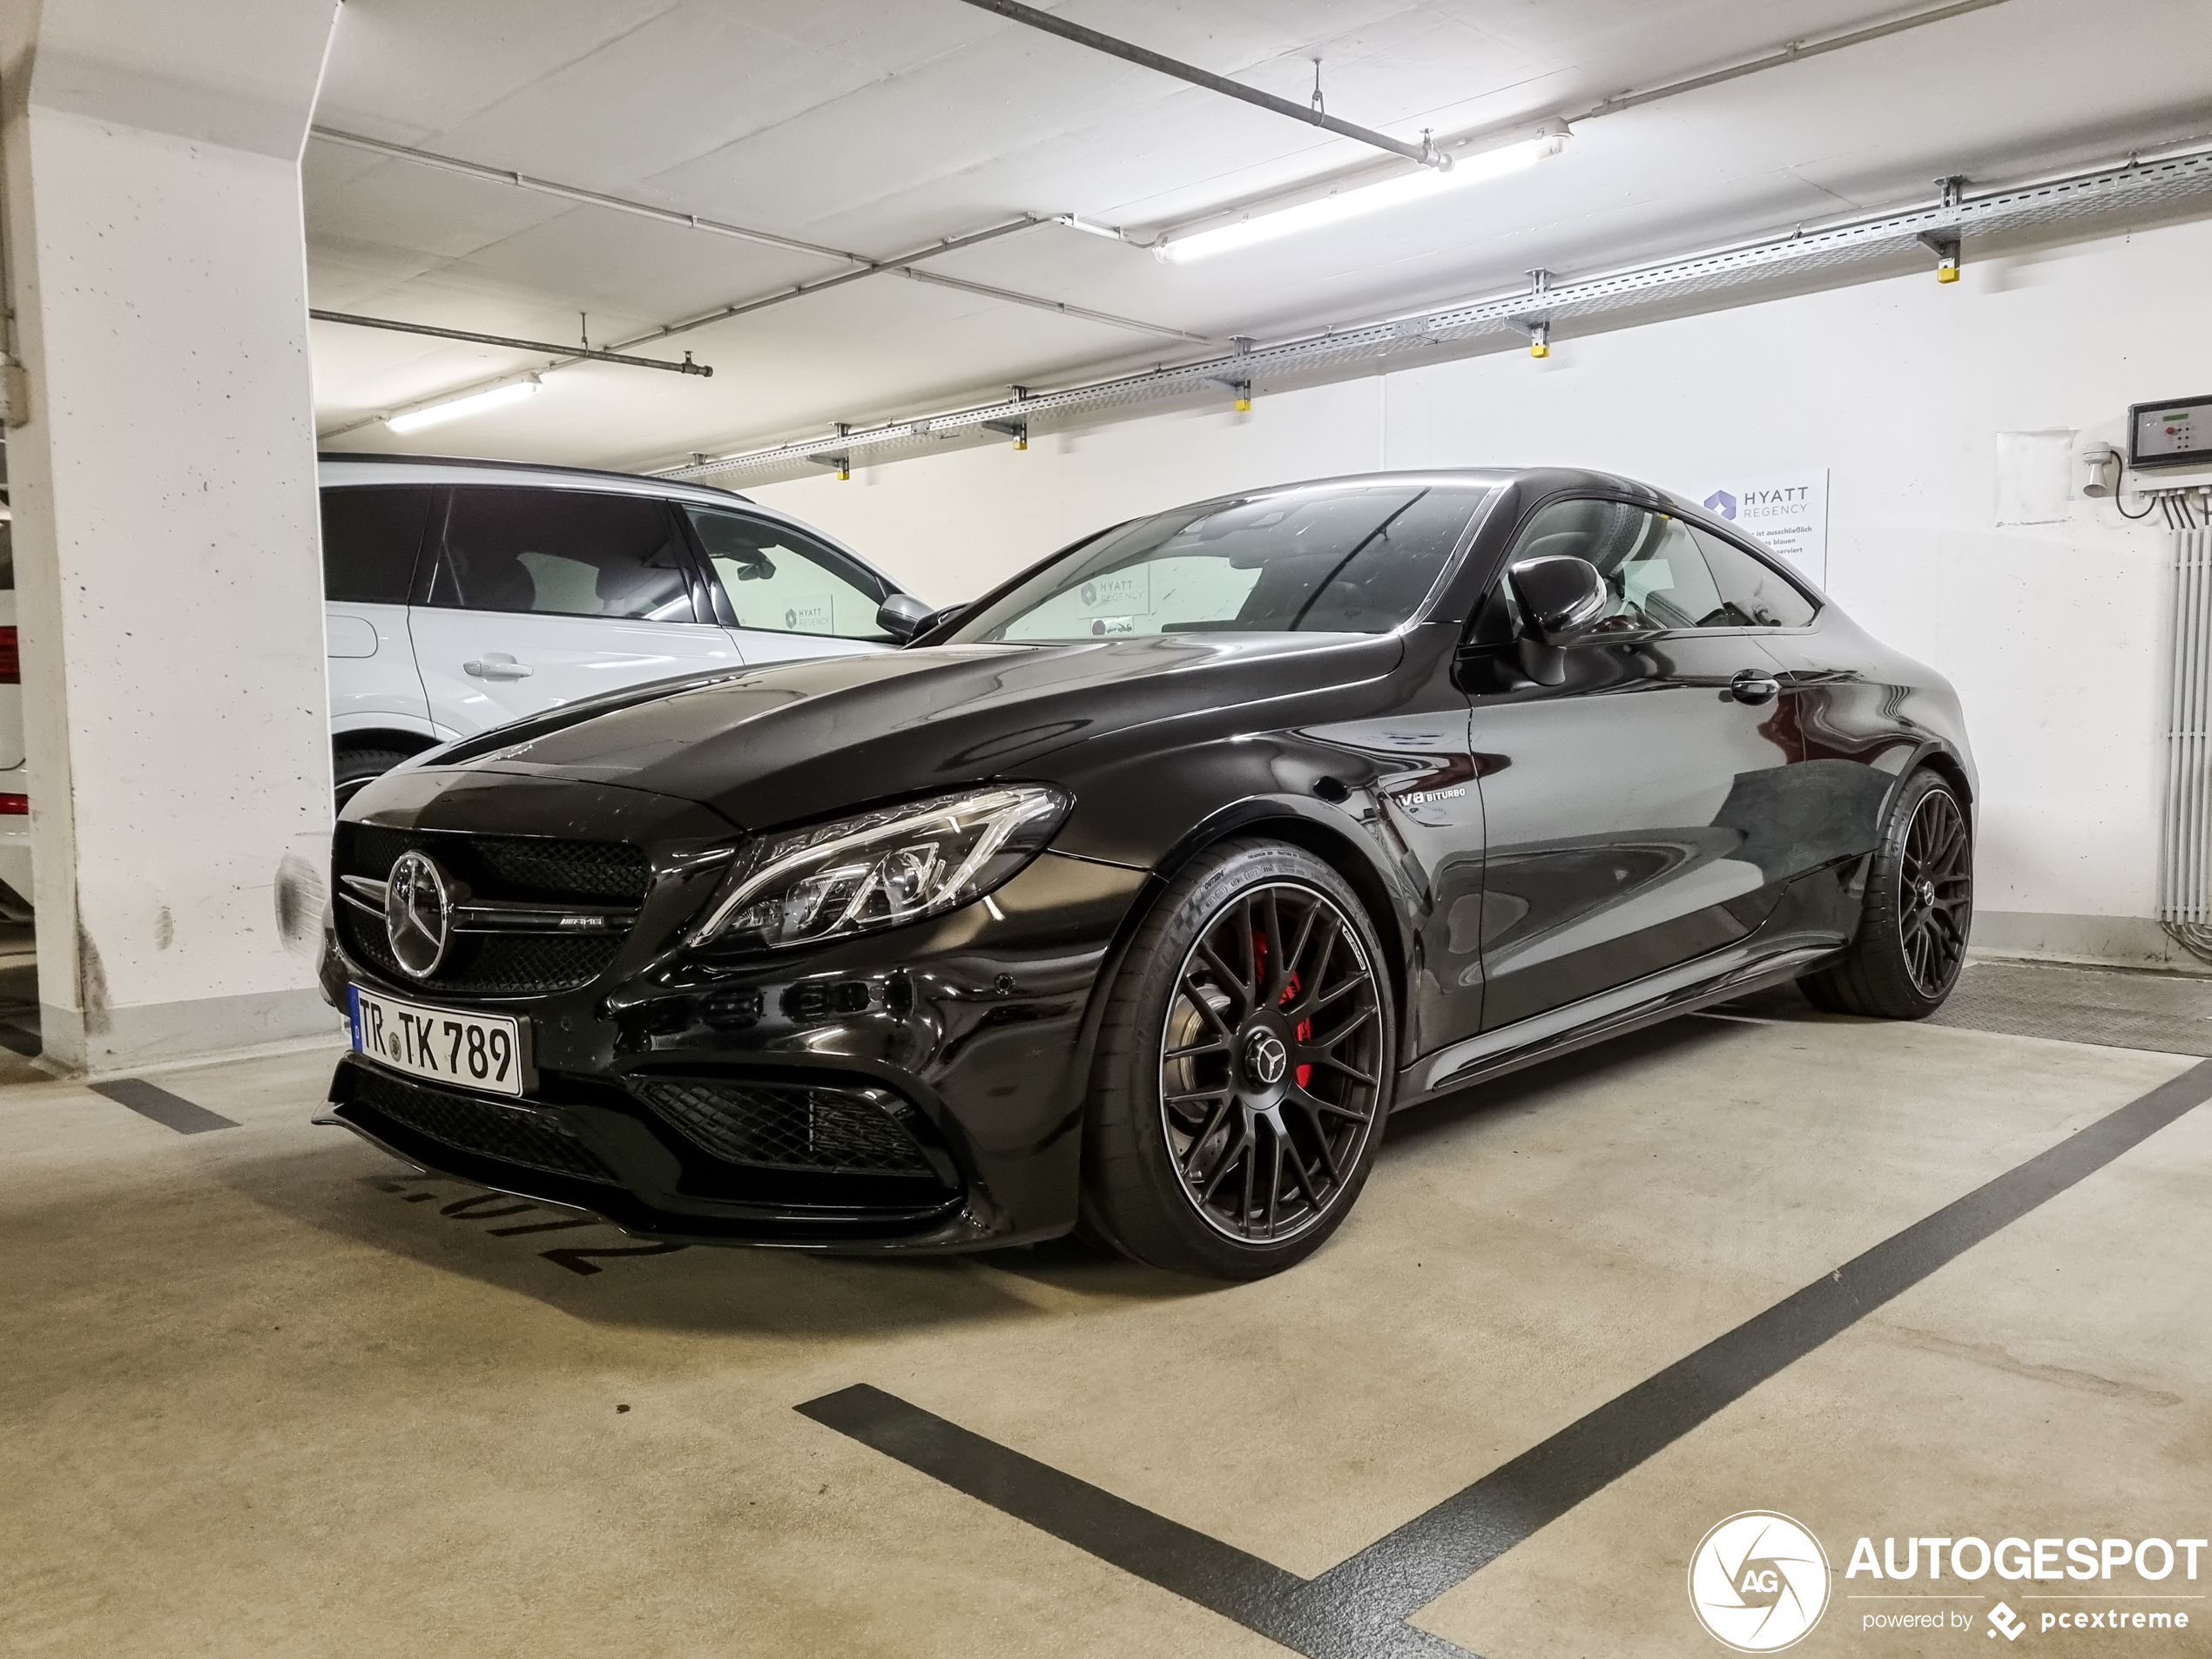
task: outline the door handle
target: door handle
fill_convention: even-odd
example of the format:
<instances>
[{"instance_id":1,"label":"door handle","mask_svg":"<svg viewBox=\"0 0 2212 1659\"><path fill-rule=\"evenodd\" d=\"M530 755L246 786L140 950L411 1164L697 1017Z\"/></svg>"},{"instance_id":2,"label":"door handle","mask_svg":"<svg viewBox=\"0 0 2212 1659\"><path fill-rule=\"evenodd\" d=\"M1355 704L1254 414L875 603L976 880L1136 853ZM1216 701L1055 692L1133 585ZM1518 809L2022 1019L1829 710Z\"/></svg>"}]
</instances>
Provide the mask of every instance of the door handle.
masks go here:
<instances>
[{"instance_id":1,"label":"door handle","mask_svg":"<svg viewBox=\"0 0 2212 1659\"><path fill-rule=\"evenodd\" d=\"M1780 680L1771 671L1758 670L1744 670L1732 678L1728 688L1730 696L1740 703L1751 705L1762 705L1773 699L1781 689Z\"/></svg>"},{"instance_id":2,"label":"door handle","mask_svg":"<svg viewBox=\"0 0 2212 1659\"><path fill-rule=\"evenodd\" d=\"M481 659L466 662L462 665L464 672L473 677L490 680L513 680L529 677L535 671L531 666L516 661L509 654L489 651Z\"/></svg>"}]
</instances>

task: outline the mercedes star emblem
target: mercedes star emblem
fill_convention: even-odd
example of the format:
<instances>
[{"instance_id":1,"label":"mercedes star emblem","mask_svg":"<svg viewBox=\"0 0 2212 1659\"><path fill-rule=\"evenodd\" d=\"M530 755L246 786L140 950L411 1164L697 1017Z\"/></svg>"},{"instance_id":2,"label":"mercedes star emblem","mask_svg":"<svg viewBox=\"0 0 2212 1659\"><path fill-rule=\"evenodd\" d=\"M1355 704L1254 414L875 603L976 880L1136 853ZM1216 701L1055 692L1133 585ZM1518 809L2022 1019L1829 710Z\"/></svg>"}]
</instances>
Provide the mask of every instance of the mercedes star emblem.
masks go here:
<instances>
[{"instance_id":1,"label":"mercedes star emblem","mask_svg":"<svg viewBox=\"0 0 2212 1659\"><path fill-rule=\"evenodd\" d=\"M1264 1086L1271 1087L1281 1080L1287 1068L1288 1055L1285 1043L1271 1032L1262 1030L1253 1033L1247 1048L1247 1064L1254 1079Z\"/></svg>"},{"instance_id":2,"label":"mercedes star emblem","mask_svg":"<svg viewBox=\"0 0 2212 1659\"><path fill-rule=\"evenodd\" d=\"M412 851L403 853L392 866L386 888L385 917L391 952L403 970L416 979L426 979L435 973L445 956L450 939L452 903L444 876L437 865L423 853Z\"/></svg>"}]
</instances>

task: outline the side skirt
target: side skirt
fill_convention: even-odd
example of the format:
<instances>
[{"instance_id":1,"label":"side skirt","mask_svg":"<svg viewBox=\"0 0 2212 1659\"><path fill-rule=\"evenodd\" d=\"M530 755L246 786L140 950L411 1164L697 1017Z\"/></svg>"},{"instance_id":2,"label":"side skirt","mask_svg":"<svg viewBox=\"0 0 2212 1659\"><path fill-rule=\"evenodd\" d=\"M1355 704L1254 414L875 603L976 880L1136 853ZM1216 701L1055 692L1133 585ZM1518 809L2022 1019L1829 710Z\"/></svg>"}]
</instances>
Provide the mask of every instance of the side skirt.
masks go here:
<instances>
[{"instance_id":1,"label":"side skirt","mask_svg":"<svg viewBox=\"0 0 2212 1659\"><path fill-rule=\"evenodd\" d=\"M1447 1047L1400 1070L1393 1110L1403 1109L1458 1089L1709 1005L1795 979L1843 948L1831 934L1819 942L1755 952L1736 946Z\"/></svg>"}]
</instances>

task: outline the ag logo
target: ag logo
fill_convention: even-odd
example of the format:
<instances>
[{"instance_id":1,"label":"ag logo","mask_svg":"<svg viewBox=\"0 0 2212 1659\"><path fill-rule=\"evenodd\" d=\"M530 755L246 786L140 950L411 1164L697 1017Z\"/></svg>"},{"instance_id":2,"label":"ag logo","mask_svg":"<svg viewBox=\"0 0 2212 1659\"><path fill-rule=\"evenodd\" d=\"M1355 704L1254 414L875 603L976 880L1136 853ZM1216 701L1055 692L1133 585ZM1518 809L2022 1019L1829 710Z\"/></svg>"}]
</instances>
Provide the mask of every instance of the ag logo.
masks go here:
<instances>
[{"instance_id":1,"label":"ag logo","mask_svg":"<svg viewBox=\"0 0 2212 1659\"><path fill-rule=\"evenodd\" d=\"M1731 522L1736 519L1738 509L1737 498L1723 489L1705 498L1702 504L1723 518Z\"/></svg>"},{"instance_id":2,"label":"ag logo","mask_svg":"<svg viewBox=\"0 0 2212 1659\"><path fill-rule=\"evenodd\" d=\"M1824 1550L1810 1532L1787 1516L1754 1510L1730 1517L1711 1529L1696 1548L1689 1571L1689 1591L1694 1612L1709 1633L1725 1645L1740 1652L1768 1653L1791 1647L1811 1631L1820 1619L1829 1599L1830 1573Z\"/></svg>"},{"instance_id":3,"label":"ag logo","mask_svg":"<svg viewBox=\"0 0 2212 1659\"><path fill-rule=\"evenodd\" d=\"M1095 583L1087 582L1082 584L1080 592L1081 602L1087 610L1096 605L1098 596Z\"/></svg>"},{"instance_id":4,"label":"ag logo","mask_svg":"<svg viewBox=\"0 0 2212 1659\"><path fill-rule=\"evenodd\" d=\"M789 609L786 612L786 624L787 629L796 631L798 624L798 615L795 609Z\"/></svg>"}]
</instances>

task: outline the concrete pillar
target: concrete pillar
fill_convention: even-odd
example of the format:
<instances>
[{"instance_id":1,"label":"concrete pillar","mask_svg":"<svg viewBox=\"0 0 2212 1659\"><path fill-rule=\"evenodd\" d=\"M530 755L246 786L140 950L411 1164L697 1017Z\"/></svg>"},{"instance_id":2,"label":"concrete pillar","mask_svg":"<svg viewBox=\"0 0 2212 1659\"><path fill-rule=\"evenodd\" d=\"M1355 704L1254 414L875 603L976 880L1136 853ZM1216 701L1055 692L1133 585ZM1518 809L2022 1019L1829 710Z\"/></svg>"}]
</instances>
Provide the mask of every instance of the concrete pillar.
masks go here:
<instances>
[{"instance_id":1,"label":"concrete pillar","mask_svg":"<svg viewBox=\"0 0 2212 1659\"><path fill-rule=\"evenodd\" d=\"M336 12L336 0L0 0L0 162L4 162L11 373L8 442L30 791L40 990L47 1061L55 1070L92 1076L331 1035L336 1022L312 988L330 811L330 772L300 158Z\"/></svg>"}]
</instances>

